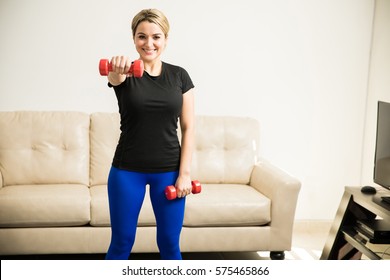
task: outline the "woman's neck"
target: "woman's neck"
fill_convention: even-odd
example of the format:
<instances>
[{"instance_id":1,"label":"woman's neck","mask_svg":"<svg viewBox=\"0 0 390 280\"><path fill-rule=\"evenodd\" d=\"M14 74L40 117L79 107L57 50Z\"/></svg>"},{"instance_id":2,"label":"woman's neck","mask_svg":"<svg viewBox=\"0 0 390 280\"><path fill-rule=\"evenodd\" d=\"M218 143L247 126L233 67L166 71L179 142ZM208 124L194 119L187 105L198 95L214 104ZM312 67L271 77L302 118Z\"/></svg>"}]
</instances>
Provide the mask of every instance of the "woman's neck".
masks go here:
<instances>
[{"instance_id":1,"label":"woman's neck","mask_svg":"<svg viewBox=\"0 0 390 280\"><path fill-rule=\"evenodd\" d=\"M162 70L162 61L160 60L156 60L158 61L148 62L144 62L144 71L145 71L151 76L158 76L161 74Z\"/></svg>"}]
</instances>

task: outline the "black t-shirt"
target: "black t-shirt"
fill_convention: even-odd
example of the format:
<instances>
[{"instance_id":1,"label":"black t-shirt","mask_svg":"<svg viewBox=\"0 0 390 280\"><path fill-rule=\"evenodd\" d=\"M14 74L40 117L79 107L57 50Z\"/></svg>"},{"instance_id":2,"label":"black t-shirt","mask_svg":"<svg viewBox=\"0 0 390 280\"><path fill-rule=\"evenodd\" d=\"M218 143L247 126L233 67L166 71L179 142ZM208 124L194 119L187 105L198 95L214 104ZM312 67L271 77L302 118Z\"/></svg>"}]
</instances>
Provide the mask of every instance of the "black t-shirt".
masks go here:
<instances>
[{"instance_id":1,"label":"black t-shirt","mask_svg":"<svg viewBox=\"0 0 390 280\"><path fill-rule=\"evenodd\" d=\"M122 84L113 87L118 101L119 110L121 118L121 135L115 153L112 165L118 168L133 171L150 173L175 171L179 170L180 160L180 146L177 134L177 127L178 119L181 113L183 101L183 94L194 87L190 77L186 70L180 67L163 62L161 75L156 77L151 76L145 72L142 78L128 77Z\"/></svg>"}]
</instances>

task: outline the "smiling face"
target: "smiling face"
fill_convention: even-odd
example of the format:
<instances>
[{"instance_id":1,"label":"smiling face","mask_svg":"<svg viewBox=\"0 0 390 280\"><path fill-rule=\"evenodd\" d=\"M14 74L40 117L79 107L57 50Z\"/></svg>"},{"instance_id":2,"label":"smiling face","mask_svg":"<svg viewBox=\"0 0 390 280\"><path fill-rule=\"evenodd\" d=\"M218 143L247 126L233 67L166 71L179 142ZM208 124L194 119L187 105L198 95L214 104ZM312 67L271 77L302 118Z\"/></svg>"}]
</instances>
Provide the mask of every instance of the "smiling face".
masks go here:
<instances>
[{"instance_id":1,"label":"smiling face","mask_svg":"<svg viewBox=\"0 0 390 280\"><path fill-rule=\"evenodd\" d=\"M139 54L141 59L146 62L152 62L160 59L161 54L165 48L167 42L167 38L162 30L157 24L147 21L143 21L137 26L134 37L134 41L136 49Z\"/></svg>"}]
</instances>

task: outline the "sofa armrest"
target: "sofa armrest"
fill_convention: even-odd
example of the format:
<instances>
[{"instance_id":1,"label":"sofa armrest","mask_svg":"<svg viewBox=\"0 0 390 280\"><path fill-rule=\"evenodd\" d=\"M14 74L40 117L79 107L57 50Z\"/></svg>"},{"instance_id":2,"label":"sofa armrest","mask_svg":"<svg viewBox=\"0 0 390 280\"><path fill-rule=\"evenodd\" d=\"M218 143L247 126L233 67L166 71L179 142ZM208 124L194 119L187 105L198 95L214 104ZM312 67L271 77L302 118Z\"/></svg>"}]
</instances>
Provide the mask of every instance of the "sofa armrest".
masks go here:
<instances>
[{"instance_id":1,"label":"sofa armrest","mask_svg":"<svg viewBox=\"0 0 390 280\"><path fill-rule=\"evenodd\" d=\"M301 182L284 171L268 162L264 159L256 164L253 170L249 184L271 200L271 223L270 221L271 231L275 234L279 234L282 232L286 233L280 238L291 238L283 241L291 242L293 226L298 197L301 186ZM275 231L272 230L273 227Z\"/></svg>"}]
</instances>

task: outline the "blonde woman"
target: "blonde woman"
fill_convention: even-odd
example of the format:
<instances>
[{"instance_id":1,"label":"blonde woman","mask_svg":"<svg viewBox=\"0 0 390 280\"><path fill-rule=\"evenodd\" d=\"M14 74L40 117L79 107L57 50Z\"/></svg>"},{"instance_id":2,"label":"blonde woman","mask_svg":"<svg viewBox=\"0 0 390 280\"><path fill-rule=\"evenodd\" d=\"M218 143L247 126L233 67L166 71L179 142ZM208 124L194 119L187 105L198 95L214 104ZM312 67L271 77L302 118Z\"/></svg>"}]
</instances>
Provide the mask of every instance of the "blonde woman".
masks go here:
<instances>
[{"instance_id":1,"label":"blonde woman","mask_svg":"<svg viewBox=\"0 0 390 280\"><path fill-rule=\"evenodd\" d=\"M161 259L181 259L179 243L183 221L186 195L191 194L191 161L194 142L194 101L193 90L194 86L188 73L181 67L169 64L160 60L167 43L169 28L168 20L163 13L155 9L147 9L139 12L132 20L132 34L136 50L144 64L145 72L140 79L127 74L130 68L132 59L126 56L116 56L111 59L112 69L108 76L108 85L114 89L117 98L121 121L121 134L114 156L108 180L108 194L112 234L110 246L105 259L128 259L134 243L139 214L145 194L146 185L150 184L150 196L157 224L157 242ZM165 199L164 190L167 185L176 185L178 198L174 200ZM182 133L181 146L177 134L177 124L179 120Z\"/></svg>"}]
</instances>

